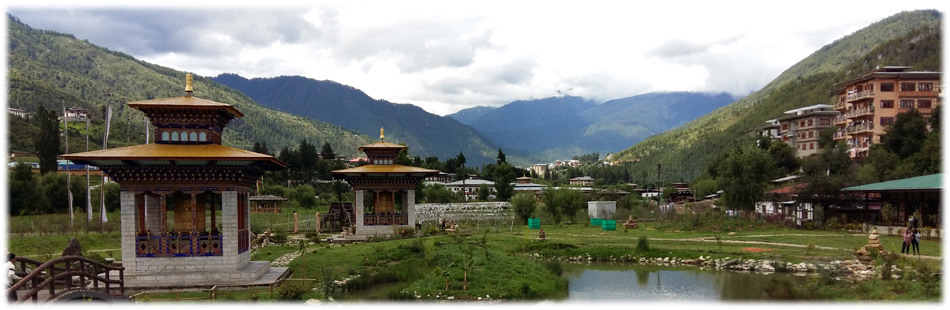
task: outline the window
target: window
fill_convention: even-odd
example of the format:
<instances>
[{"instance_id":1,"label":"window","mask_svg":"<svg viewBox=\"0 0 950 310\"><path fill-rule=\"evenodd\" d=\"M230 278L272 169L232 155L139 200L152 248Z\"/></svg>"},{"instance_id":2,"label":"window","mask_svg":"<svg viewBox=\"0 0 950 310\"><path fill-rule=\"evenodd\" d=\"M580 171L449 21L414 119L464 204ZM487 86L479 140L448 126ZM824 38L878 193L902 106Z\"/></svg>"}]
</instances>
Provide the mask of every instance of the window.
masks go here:
<instances>
[{"instance_id":1,"label":"window","mask_svg":"<svg viewBox=\"0 0 950 310\"><path fill-rule=\"evenodd\" d=\"M800 121L800 127L805 127L805 121L803 120L804 121Z\"/></svg>"},{"instance_id":2,"label":"window","mask_svg":"<svg viewBox=\"0 0 950 310\"><path fill-rule=\"evenodd\" d=\"M903 109L909 109L914 107L914 101L912 100L901 100L900 103L900 108Z\"/></svg>"},{"instance_id":3,"label":"window","mask_svg":"<svg viewBox=\"0 0 950 310\"><path fill-rule=\"evenodd\" d=\"M807 122L808 126L812 126L813 125L813 121L812 119L808 119Z\"/></svg>"},{"instance_id":4,"label":"window","mask_svg":"<svg viewBox=\"0 0 950 310\"><path fill-rule=\"evenodd\" d=\"M822 118L819 120L819 124L824 126L831 125L832 119L830 118Z\"/></svg>"},{"instance_id":5,"label":"window","mask_svg":"<svg viewBox=\"0 0 950 310\"><path fill-rule=\"evenodd\" d=\"M880 86L880 91L883 92L893 92L894 90L894 83L881 83Z\"/></svg>"},{"instance_id":6,"label":"window","mask_svg":"<svg viewBox=\"0 0 950 310\"><path fill-rule=\"evenodd\" d=\"M191 132L189 135L189 141L197 142L197 133L195 132Z\"/></svg>"},{"instance_id":7,"label":"window","mask_svg":"<svg viewBox=\"0 0 950 310\"><path fill-rule=\"evenodd\" d=\"M894 101L892 100L881 100L881 108L894 108Z\"/></svg>"},{"instance_id":8,"label":"window","mask_svg":"<svg viewBox=\"0 0 950 310\"><path fill-rule=\"evenodd\" d=\"M788 123L783 123L781 129L782 127L783 132L784 131L788 130Z\"/></svg>"},{"instance_id":9,"label":"window","mask_svg":"<svg viewBox=\"0 0 950 310\"><path fill-rule=\"evenodd\" d=\"M933 91L933 83L930 82L924 83L923 82L918 84L918 90L921 91Z\"/></svg>"},{"instance_id":10,"label":"window","mask_svg":"<svg viewBox=\"0 0 950 310\"><path fill-rule=\"evenodd\" d=\"M813 131L809 131L808 134L808 138L813 138L813 133L814 133Z\"/></svg>"},{"instance_id":11,"label":"window","mask_svg":"<svg viewBox=\"0 0 950 310\"><path fill-rule=\"evenodd\" d=\"M809 145L809 149L812 149L813 151L814 147L814 143L810 143Z\"/></svg>"},{"instance_id":12,"label":"window","mask_svg":"<svg viewBox=\"0 0 950 310\"><path fill-rule=\"evenodd\" d=\"M207 141L207 137L205 132L200 132L199 135L199 141L203 142Z\"/></svg>"},{"instance_id":13,"label":"window","mask_svg":"<svg viewBox=\"0 0 950 310\"><path fill-rule=\"evenodd\" d=\"M169 141L170 138L169 133L170 132L164 131L163 131L161 136L161 140L164 141Z\"/></svg>"},{"instance_id":14,"label":"window","mask_svg":"<svg viewBox=\"0 0 950 310\"><path fill-rule=\"evenodd\" d=\"M918 108L931 108L931 100L927 99L928 100L920 99L918 102Z\"/></svg>"},{"instance_id":15,"label":"window","mask_svg":"<svg viewBox=\"0 0 950 310\"><path fill-rule=\"evenodd\" d=\"M880 120L880 124L883 125L889 125L893 124L894 120L894 117L881 117Z\"/></svg>"},{"instance_id":16,"label":"window","mask_svg":"<svg viewBox=\"0 0 950 310\"><path fill-rule=\"evenodd\" d=\"M177 132L172 132L171 135L171 141L179 141L179 133Z\"/></svg>"},{"instance_id":17,"label":"window","mask_svg":"<svg viewBox=\"0 0 950 310\"><path fill-rule=\"evenodd\" d=\"M915 91L916 89L916 84L912 82L902 82L901 85L901 91Z\"/></svg>"}]
</instances>

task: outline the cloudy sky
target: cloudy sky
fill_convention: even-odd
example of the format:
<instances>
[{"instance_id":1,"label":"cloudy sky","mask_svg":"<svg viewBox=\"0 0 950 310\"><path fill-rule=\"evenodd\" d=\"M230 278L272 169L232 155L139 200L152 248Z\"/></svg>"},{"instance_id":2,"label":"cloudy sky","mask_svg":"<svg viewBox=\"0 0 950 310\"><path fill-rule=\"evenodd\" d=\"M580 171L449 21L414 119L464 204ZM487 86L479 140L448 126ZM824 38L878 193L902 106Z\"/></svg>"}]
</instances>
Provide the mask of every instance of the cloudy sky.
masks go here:
<instances>
[{"instance_id":1,"label":"cloudy sky","mask_svg":"<svg viewBox=\"0 0 950 310\"><path fill-rule=\"evenodd\" d=\"M298 75L320 80L332 80L358 88L374 98L416 105L441 116L478 105L498 106L513 101L567 94L602 101L658 91L714 91L745 95L762 87L787 68L824 45L902 10L942 8L937 1L750 1L659 1L646 5L621 1L466 1L462 3L443 1L318 1L312 2L256 1L257 5L213 6L197 2L163 1L161 5L131 6L108 2L66 6L55 2L31 1L29 6L7 6L7 11L32 27L74 34L77 38L157 64L206 76L233 72L249 78Z\"/></svg>"}]
</instances>

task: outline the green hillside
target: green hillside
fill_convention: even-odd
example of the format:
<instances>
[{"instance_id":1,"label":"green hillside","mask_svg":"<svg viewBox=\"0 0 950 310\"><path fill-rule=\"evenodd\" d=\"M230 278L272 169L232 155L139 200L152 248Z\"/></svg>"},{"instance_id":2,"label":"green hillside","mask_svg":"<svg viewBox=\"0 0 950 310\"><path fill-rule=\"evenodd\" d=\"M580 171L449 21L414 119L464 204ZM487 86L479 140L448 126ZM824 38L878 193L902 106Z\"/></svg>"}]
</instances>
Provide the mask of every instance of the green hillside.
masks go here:
<instances>
[{"instance_id":1,"label":"green hillside","mask_svg":"<svg viewBox=\"0 0 950 310\"><path fill-rule=\"evenodd\" d=\"M183 96L185 73L139 60L128 55L96 46L67 34L31 28L8 14L8 106L33 112L41 105L48 109L62 110L64 103L67 107L78 106L88 109L93 120L90 132L90 149L100 149L102 141L104 107L110 102L113 106L114 112L108 147L142 144L145 140L144 114L125 106L125 102ZM244 113L245 117L231 121L225 131L223 145L249 150L255 142L265 143L272 154L283 147L294 148L303 138L316 145L329 142L336 152L348 156L362 155L356 147L376 140L358 132L335 125L300 117L263 107L241 93L197 75L194 80L195 96L232 105ZM31 123L10 117L8 137L10 151L32 152ZM69 152L85 150L85 124L69 124Z\"/></svg>"},{"instance_id":2,"label":"green hillside","mask_svg":"<svg viewBox=\"0 0 950 310\"><path fill-rule=\"evenodd\" d=\"M691 180L700 174L715 156L743 143L751 143L752 135L748 130L765 125L766 120L779 117L787 110L819 103L830 103L833 85L880 66L891 65L910 65L916 70L940 71L940 27L941 14L934 10L901 12L827 45L791 67L762 89L748 96L677 128L649 138L615 155L613 161L640 159L630 174L637 175L642 171L649 171L655 175L657 164L662 164L662 179Z\"/></svg>"}]
</instances>

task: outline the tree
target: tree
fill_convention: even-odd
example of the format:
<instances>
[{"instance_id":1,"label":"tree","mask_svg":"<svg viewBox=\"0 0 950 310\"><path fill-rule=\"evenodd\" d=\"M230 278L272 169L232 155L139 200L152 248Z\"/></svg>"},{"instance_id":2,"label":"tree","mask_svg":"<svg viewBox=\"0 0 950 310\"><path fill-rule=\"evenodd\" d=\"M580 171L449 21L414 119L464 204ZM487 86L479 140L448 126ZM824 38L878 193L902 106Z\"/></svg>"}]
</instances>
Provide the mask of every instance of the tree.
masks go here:
<instances>
[{"instance_id":1,"label":"tree","mask_svg":"<svg viewBox=\"0 0 950 310\"><path fill-rule=\"evenodd\" d=\"M322 148L320 152L320 156L325 160L334 160L336 156L329 142L325 142L322 147Z\"/></svg>"},{"instance_id":2,"label":"tree","mask_svg":"<svg viewBox=\"0 0 950 310\"><path fill-rule=\"evenodd\" d=\"M335 194L338 200L338 202L343 202L343 197L344 193L346 193L350 191L350 186L346 183L340 180L334 180L331 184L331 188L332 190Z\"/></svg>"},{"instance_id":3,"label":"tree","mask_svg":"<svg viewBox=\"0 0 950 310\"><path fill-rule=\"evenodd\" d=\"M734 148L723 161L719 171L720 175L718 182L723 191L722 200L727 207L735 209L748 210L753 210L755 203L763 198L766 187L773 178L775 171L774 164L766 151L755 147Z\"/></svg>"},{"instance_id":4,"label":"tree","mask_svg":"<svg viewBox=\"0 0 950 310\"><path fill-rule=\"evenodd\" d=\"M885 129L885 134L882 139L882 143L888 149L896 154L901 158L906 158L911 156L920 151L923 146L927 131L926 123L918 110L914 109L909 111L897 114L894 124Z\"/></svg>"},{"instance_id":5,"label":"tree","mask_svg":"<svg viewBox=\"0 0 950 310\"><path fill-rule=\"evenodd\" d=\"M533 194L527 193L520 193L511 198L510 202L517 216L524 220L525 224L527 224L529 218L532 218L537 208L537 202Z\"/></svg>"},{"instance_id":6,"label":"tree","mask_svg":"<svg viewBox=\"0 0 950 310\"><path fill-rule=\"evenodd\" d=\"M463 259L459 265L463 271L463 291L467 291L467 273L475 267L475 259L474 255L469 254Z\"/></svg>"},{"instance_id":7,"label":"tree","mask_svg":"<svg viewBox=\"0 0 950 310\"><path fill-rule=\"evenodd\" d=\"M542 191L542 201L544 205L545 210L550 214L551 214L556 224L560 224L561 220L562 210L559 205L560 203L557 191L551 188L547 188Z\"/></svg>"},{"instance_id":8,"label":"tree","mask_svg":"<svg viewBox=\"0 0 950 310\"><path fill-rule=\"evenodd\" d=\"M12 216L16 216L30 214L38 214L37 209L43 197L39 191L37 177L33 174L31 165L23 163L15 165L11 172L9 182L8 213Z\"/></svg>"},{"instance_id":9,"label":"tree","mask_svg":"<svg viewBox=\"0 0 950 310\"><path fill-rule=\"evenodd\" d=\"M39 160L41 174L58 171L57 158L60 147L60 137L58 113L54 110L47 110L40 106L34 118L37 122L39 129L39 133L34 139L34 144L35 152Z\"/></svg>"},{"instance_id":10,"label":"tree","mask_svg":"<svg viewBox=\"0 0 950 310\"><path fill-rule=\"evenodd\" d=\"M433 184L426 186L423 195L427 203L450 203L456 200L457 198L455 193L444 186L440 184Z\"/></svg>"},{"instance_id":11,"label":"tree","mask_svg":"<svg viewBox=\"0 0 950 310\"><path fill-rule=\"evenodd\" d=\"M253 152L262 154L266 154L270 155L269 151L267 147L266 141L262 143L258 142L255 142L252 148Z\"/></svg>"},{"instance_id":12,"label":"tree","mask_svg":"<svg viewBox=\"0 0 950 310\"><path fill-rule=\"evenodd\" d=\"M489 187L485 184L481 184L479 187L477 196L477 200L482 201L486 201L488 200L490 195L490 191Z\"/></svg>"},{"instance_id":13,"label":"tree","mask_svg":"<svg viewBox=\"0 0 950 310\"><path fill-rule=\"evenodd\" d=\"M782 174L791 174L796 172L800 167L800 162L797 157L795 149L788 144L783 142L777 142L775 143L771 143L768 149L769 154L778 169L779 168Z\"/></svg>"},{"instance_id":14,"label":"tree","mask_svg":"<svg viewBox=\"0 0 950 310\"><path fill-rule=\"evenodd\" d=\"M575 223L575 217L579 210L581 210L586 206L587 200L584 194L578 190L566 189L560 189L557 191L561 191L562 203L561 207L564 214L567 214L570 218L572 224Z\"/></svg>"},{"instance_id":15,"label":"tree","mask_svg":"<svg viewBox=\"0 0 950 310\"><path fill-rule=\"evenodd\" d=\"M494 172L494 178L496 193L496 201L507 201L514 195L514 187L513 183L516 178L513 167L507 163L502 163L497 166Z\"/></svg>"},{"instance_id":16,"label":"tree","mask_svg":"<svg viewBox=\"0 0 950 310\"><path fill-rule=\"evenodd\" d=\"M500 165L504 163L506 163L506 155L503 153L501 148L498 149L497 160L496 164Z\"/></svg>"}]
</instances>

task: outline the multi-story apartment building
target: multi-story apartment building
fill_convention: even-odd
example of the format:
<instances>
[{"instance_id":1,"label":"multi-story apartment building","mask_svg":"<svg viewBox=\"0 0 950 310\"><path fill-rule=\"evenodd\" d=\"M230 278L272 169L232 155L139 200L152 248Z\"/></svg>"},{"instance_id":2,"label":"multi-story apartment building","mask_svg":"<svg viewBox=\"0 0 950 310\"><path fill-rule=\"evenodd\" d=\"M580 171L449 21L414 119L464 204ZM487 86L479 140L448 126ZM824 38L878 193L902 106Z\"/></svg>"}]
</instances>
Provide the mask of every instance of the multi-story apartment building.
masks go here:
<instances>
[{"instance_id":1,"label":"multi-story apartment building","mask_svg":"<svg viewBox=\"0 0 950 310\"><path fill-rule=\"evenodd\" d=\"M835 89L830 92L835 103L833 108L841 114L835 119L835 124L839 129L835 135L835 141L842 140L846 142L852 158L866 156L870 146L879 142L887 127L893 123L897 114L915 109L929 122L932 108L940 104L940 72L910 71L912 67L900 66L888 66L865 73L851 80L835 84Z\"/></svg>"},{"instance_id":2,"label":"multi-story apartment building","mask_svg":"<svg viewBox=\"0 0 950 310\"><path fill-rule=\"evenodd\" d=\"M821 131L833 127L833 122L838 113L837 111L833 110L834 105L820 104L814 105L791 110L785 112L786 116L777 119L780 125L779 134L783 142L787 143L795 149L797 157L806 157L817 153L819 149L818 142Z\"/></svg>"}]
</instances>

